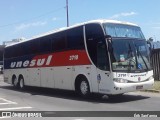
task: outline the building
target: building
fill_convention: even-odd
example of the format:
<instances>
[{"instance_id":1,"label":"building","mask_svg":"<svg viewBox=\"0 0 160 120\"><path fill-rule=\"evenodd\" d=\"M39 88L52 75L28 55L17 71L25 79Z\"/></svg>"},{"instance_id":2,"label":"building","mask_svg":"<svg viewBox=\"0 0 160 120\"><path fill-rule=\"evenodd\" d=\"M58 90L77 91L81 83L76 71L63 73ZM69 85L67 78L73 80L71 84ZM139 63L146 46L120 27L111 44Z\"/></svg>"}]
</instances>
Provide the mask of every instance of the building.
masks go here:
<instances>
[{"instance_id":1,"label":"building","mask_svg":"<svg viewBox=\"0 0 160 120\"><path fill-rule=\"evenodd\" d=\"M160 42L158 41L156 42L152 42L153 48L154 49L159 49L160 47Z\"/></svg>"},{"instance_id":2,"label":"building","mask_svg":"<svg viewBox=\"0 0 160 120\"><path fill-rule=\"evenodd\" d=\"M17 38L19 39L14 39L10 41L4 41L3 44L4 45L6 46L9 45L19 42L25 40L25 38Z\"/></svg>"}]
</instances>

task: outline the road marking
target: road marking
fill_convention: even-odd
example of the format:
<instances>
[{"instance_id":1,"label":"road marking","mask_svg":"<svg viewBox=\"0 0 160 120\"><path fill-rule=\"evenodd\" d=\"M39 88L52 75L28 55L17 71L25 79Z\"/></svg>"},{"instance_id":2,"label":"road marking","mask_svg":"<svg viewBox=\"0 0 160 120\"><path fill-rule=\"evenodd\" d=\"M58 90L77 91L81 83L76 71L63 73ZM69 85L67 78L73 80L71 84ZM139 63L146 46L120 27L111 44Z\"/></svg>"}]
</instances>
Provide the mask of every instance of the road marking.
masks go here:
<instances>
[{"instance_id":1,"label":"road marking","mask_svg":"<svg viewBox=\"0 0 160 120\"><path fill-rule=\"evenodd\" d=\"M0 100L4 101L9 104L17 104L17 103L3 98L0 98ZM0 102L0 104L1 104L1 103ZM2 104L3 104L3 103L2 102Z\"/></svg>"},{"instance_id":2,"label":"road marking","mask_svg":"<svg viewBox=\"0 0 160 120\"><path fill-rule=\"evenodd\" d=\"M0 111L5 110L12 110L25 109L29 109L33 107L14 107L12 108L0 108Z\"/></svg>"},{"instance_id":3,"label":"road marking","mask_svg":"<svg viewBox=\"0 0 160 120\"><path fill-rule=\"evenodd\" d=\"M73 119L76 120L84 120L86 119L81 119L77 118L79 119Z\"/></svg>"},{"instance_id":4,"label":"road marking","mask_svg":"<svg viewBox=\"0 0 160 120\"><path fill-rule=\"evenodd\" d=\"M4 105L11 104L18 104L16 103L0 103L0 105Z\"/></svg>"},{"instance_id":5,"label":"road marking","mask_svg":"<svg viewBox=\"0 0 160 120\"><path fill-rule=\"evenodd\" d=\"M8 118L12 118L10 117L0 117L0 119Z\"/></svg>"}]
</instances>

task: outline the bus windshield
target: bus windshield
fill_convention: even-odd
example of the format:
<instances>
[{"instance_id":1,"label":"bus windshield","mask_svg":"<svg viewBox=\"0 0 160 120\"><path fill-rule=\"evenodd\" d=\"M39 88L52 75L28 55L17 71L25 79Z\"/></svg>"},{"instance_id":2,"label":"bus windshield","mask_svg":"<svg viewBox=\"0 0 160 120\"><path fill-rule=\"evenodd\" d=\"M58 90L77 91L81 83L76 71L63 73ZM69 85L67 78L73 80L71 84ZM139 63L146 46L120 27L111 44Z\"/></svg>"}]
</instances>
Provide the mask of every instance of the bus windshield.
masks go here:
<instances>
[{"instance_id":1,"label":"bus windshield","mask_svg":"<svg viewBox=\"0 0 160 120\"><path fill-rule=\"evenodd\" d=\"M147 44L145 40L131 39L117 38L113 38L112 43L112 50L111 54L112 68L115 72L116 70L123 71L146 71L150 69L151 69L150 63L149 60L149 51L147 47Z\"/></svg>"},{"instance_id":2,"label":"bus windshield","mask_svg":"<svg viewBox=\"0 0 160 120\"><path fill-rule=\"evenodd\" d=\"M140 28L141 27L128 25L120 24L106 23L104 25L105 30L107 34L113 37L123 37L136 38L145 39L143 34Z\"/></svg>"}]
</instances>

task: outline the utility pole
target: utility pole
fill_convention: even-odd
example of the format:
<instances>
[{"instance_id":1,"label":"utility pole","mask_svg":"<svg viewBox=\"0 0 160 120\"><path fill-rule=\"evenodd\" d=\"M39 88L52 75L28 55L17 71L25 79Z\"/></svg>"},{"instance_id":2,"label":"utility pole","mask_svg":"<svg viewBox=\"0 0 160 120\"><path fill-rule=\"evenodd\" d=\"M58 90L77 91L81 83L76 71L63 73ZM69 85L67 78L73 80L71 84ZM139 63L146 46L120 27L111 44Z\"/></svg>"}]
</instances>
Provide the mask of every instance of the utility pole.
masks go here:
<instances>
[{"instance_id":1,"label":"utility pole","mask_svg":"<svg viewBox=\"0 0 160 120\"><path fill-rule=\"evenodd\" d=\"M68 0L66 0L66 6L67 18L67 27L69 27L69 20L68 7Z\"/></svg>"}]
</instances>

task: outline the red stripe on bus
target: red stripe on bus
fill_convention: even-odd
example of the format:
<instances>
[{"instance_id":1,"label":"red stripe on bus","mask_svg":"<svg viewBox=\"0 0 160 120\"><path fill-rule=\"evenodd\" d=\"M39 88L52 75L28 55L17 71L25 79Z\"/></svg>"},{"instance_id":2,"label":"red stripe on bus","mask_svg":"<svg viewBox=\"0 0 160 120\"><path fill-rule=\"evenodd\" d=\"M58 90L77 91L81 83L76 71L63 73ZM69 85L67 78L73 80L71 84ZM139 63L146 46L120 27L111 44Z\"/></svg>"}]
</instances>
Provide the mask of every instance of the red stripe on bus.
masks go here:
<instances>
[{"instance_id":1,"label":"red stripe on bus","mask_svg":"<svg viewBox=\"0 0 160 120\"><path fill-rule=\"evenodd\" d=\"M32 61L34 60L38 61L39 59L39 63L43 63L42 65L38 65L36 64L32 67L45 67L60 66L68 66L83 65L90 65L91 63L89 59L85 50L68 50L70 51L59 52L53 53L42 55L35 56L32 60Z\"/></svg>"}]
</instances>

